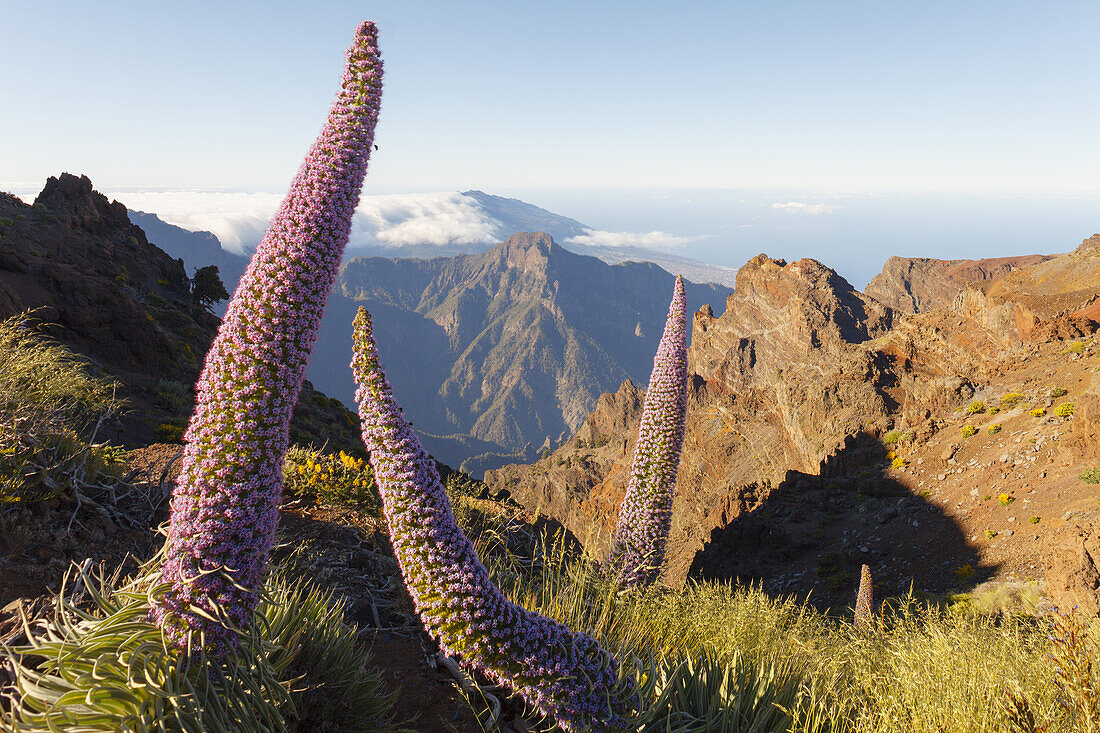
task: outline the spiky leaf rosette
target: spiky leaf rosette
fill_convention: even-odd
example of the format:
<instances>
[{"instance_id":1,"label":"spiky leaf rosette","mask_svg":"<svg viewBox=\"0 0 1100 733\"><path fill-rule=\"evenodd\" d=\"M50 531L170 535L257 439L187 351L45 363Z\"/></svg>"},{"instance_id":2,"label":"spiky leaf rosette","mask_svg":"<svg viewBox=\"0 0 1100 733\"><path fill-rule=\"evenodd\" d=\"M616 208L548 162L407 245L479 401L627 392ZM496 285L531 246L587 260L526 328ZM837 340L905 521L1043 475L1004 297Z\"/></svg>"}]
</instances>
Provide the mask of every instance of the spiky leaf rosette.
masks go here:
<instances>
[{"instance_id":1,"label":"spiky leaf rosette","mask_svg":"<svg viewBox=\"0 0 1100 733\"><path fill-rule=\"evenodd\" d=\"M630 683L619 681L617 662L596 640L510 602L493 582L457 521L435 465L402 415L381 366L367 310L360 308L354 324L353 363L363 440L368 449L392 543L407 586L423 624L444 651L507 686L570 731L622 727L623 717L634 698Z\"/></svg>"},{"instance_id":2,"label":"spiky leaf rosette","mask_svg":"<svg viewBox=\"0 0 1100 733\"><path fill-rule=\"evenodd\" d=\"M288 442L289 421L300 391L319 324L345 247L366 170L380 103L382 69L374 23L362 22L349 51L341 89L317 140L310 149L230 301L196 387L196 408L187 431L180 476L172 499L164 578L173 585L154 614L170 638L182 646L193 633L203 645L223 646L233 641L225 623L242 626L254 607L272 545L282 487L282 465ZM214 608L227 609L228 619L212 619Z\"/></svg>"},{"instance_id":3,"label":"spiky leaf rosette","mask_svg":"<svg viewBox=\"0 0 1100 733\"><path fill-rule=\"evenodd\" d=\"M863 630L870 629L873 624L873 596L871 572L868 565L864 564L861 569L861 574L854 615L854 625L856 629Z\"/></svg>"},{"instance_id":4,"label":"spiky leaf rosette","mask_svg":"<svg viewBox=\"0 0 1100 733\"><path fill-rule=\"evenodd\" d=\"M683 280L678 276L670 305L665 328L656 352L649 386L646 393L628 488L620 509L619 523L613 536L611 550L606 566L623 586L648 586L657 580L664 559L670 526L673 495L683 442L686 406L686 308Z\"/></svg>"}]
</instances>

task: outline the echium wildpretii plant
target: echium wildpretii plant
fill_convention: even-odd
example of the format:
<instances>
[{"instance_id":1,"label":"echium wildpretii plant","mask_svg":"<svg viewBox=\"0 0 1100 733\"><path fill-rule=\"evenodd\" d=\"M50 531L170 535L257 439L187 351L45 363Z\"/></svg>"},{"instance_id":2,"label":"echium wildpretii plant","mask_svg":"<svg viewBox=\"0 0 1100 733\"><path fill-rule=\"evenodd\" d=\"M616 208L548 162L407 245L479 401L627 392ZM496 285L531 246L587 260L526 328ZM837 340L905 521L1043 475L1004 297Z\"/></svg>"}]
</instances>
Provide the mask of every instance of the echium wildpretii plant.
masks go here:
<instances>
[{"instance_id":1,"label":"echium wildpretii plant","mask_svg":"<svg viewBox=\"0 0 1100 733\"><path fill-rule=\"evenodd\" d=\"M617 661L592 638L510 602L491 579L467 537L458 526L436 466L404 418L381 367L368 312L360 308L354 324L353 364L363 441L368 449L389 530L389 535L405 581L424 626L444 651L509 687L568 731L601 730L621 727L635 697L629 677L620 682Z\"/></svg>"},{"instance_id":2,"label":"echium wildpretii plant","mask_svg":"<svg viewBox=\"0 0 1100 733\"><path fill-rule=\"evenodd\" d=\"M873 599L872 578L869 566L864 564L861 569L861 574L854 614L854 627L859 630L866 630L871 628L873 624Z\"/></svg>"},{"instance_id":3,"label":"echium wildpretii plant","mask_svg":"<svg viewBox=\"0 0 1100 733\"><path fill-rule=\"evenodd\" d=\"M317 140L310 149L230 301L196 387L196 407L187 430L180 474L172 500L162 579L171 584L153 615L172 641L183 646L191 634L215 652L233 644L233 634L214 615L242 627L255 607L272 545L282 487L282 465L288 442L289 421L303 382L317 331L346 244L366 170L380 104L382 69L374 23L361 23L347 57L342 87Z\"/></svg>"},{"instance_id":4,"label":"echium wildpretii plant","mask_svg":"<svg viewBox=\"0 0 1100 733\"><path fill-rule=\"evenodd\" d=\"M684 433L686 405L686 309L683 280L678 276L669 309L666 325L655 356L650 382L645 398L628 488L620 509L619 522L612 539L610 552L605 568L623 586L648 586L657 580L664 559L671 521L671 510Z\"/></svg>"}]
</instances>

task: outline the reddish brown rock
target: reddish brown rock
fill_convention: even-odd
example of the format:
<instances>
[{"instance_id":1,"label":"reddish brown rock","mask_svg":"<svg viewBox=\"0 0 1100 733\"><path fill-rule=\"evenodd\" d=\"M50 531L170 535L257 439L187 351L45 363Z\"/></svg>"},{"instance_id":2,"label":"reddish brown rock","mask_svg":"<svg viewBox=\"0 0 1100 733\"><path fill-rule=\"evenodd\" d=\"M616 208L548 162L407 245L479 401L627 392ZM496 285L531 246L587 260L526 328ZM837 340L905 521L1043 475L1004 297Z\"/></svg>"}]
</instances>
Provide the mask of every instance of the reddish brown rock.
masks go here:
<instances>
[{"instance_id":1,"label":"reddish brown rock","mask_svg":"<svg viewBox=\"0 0 1100 733\"><path fill-rule=\"evenodd\" d=\"M886 263L881 273L871 280L865 290L866 295L901 312L911 314L949 307L968 284L991 281L1016 269L1039 263L1050 257L1045 255L1027 255L1023 256L970 260L944 260L928 258L915 258L891 257Z\"/></svg>"}]
</instances>

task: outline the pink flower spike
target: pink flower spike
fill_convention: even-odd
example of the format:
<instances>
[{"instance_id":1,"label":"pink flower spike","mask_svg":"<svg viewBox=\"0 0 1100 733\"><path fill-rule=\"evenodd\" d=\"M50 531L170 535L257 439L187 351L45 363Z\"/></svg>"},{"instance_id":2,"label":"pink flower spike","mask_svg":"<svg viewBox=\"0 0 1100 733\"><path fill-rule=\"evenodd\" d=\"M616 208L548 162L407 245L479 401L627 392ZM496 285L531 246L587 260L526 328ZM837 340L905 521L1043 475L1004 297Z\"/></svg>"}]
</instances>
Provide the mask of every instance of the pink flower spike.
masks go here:
<instances>
[{"instance_id":1,"label":"pink flower spike","mask_svg":"<svg viewBox=\"0 0 1100 733\"><path fill-rule=\"evenodd\" d=\"M664 331L656 352L649 386L646 393L628 488L620 509L619 522L612 539L611 550L605 567L622 585L649 586L658 578L664 560L671 521L672 503L684 434L686 407L686 306L683 279L677 277Z\"/></svg>"},{"instance_id":2,"label":"pink flower spike","mask_svg":"<svg viewBox=\"0 0 1100 733\"><path fill-rule=\"evenodd\" d=\"M173 494L163 579L171 585L152 613L169 638L182 649L204 637L209 651L218 654L236 643L230 625L243 627L254 609L266 570L275 530L282 489L281 467L287 448L291 414L302 385L317 332L348 236L370 156L379 109L382 69L374 23L361 23L349 51L341 89L320 134L306 156L235 292L196 385L196 407L187 430L180 476ZM224 614L223 622L210 621L210 615Z\"/></svg>"},{"instance_id":3,"label":"pink flower spike","mask_svg":"<svg viewBox=\"0 0 1100 733\"><path fill-rule=\"evenodd\" d=\"M368 312L360 307L354 326L353 362L362 433L382 499L389 534L404 579L424 627L444 651L515 691L543 713L553 716L563 731L606 730L625 726L624 716L637 701L631 678L619 679L617 661L595 640L509 601L494 583L458 524L434 463L402 415L379 361Z\"/></svg>"}]
</instances>

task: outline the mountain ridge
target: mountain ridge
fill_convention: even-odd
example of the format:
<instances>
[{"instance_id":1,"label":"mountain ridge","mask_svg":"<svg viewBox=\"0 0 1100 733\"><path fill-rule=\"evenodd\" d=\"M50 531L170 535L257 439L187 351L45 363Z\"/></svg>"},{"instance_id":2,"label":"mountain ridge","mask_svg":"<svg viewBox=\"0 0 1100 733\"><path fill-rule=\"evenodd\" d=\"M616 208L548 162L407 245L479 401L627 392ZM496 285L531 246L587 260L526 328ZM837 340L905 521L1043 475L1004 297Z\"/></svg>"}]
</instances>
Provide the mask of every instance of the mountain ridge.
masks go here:
<instances>
[{"instance_id":1,"label":"mountain ridge","mask_svg":"<svg viewBox=\"0 0 1100 733\"><path fill-rule=\"evenodd\" d=\"M673 276L650 262L613 265L563 249L546 233L519 233L486 253L428 260L354 258L344 266L318 342L337 345L330 356L320 358L316 381L340 395L353 389L349 376L339 367L351 353L342 347L348 313L361 304L371 309L382 357L396 394L420 432L445 461L472 458L442 446L440 436L459 434L498 445L499 454L533 456L538 447L557 443L579 425L602 391L648 372L670 297ZM697 306L722 299L726 293L716 286L688 284L689 300ZM466 464L476 474L483 464Z\"/></svg>"},{"instance_id":2,"label":"mountain ridge","mask_svg":"<svg viewBox=\"0 0 1100 733\"><path fill-rule=\"evenodd\" d=\"M768 592L811 594L818 604L842 603L861 565L869 562L888 593L904 593L908 586L942 594L958 587L959 578L1024 583L1027 577L1042 576L1053 601L1099 611L1100 517L1093 509L1100 492L1076 479L1100 454L1100 378L1095 367L1100 347L1100 238L1093 237L1072 252L1007 269L991 280L963 283L949 306L911 315L896 311L857 291L827 267L811 259L790 263L760 255L743 266L724 314L695 313L689 350L688 415L663 582L677 587L691 577L760 582ZM557 519L598 558L604 553L624 496L644 391L625 381L617 392L603 394L581 428L559 449L530 465L510 465L486 474L493 491L507 490L528 509ZM1038 534L1023 536L1016 512L1003 509L1016 500L1042 525ZM1062 393L1073 409L1057 411Z\"/></svg>"}]
</instances>

